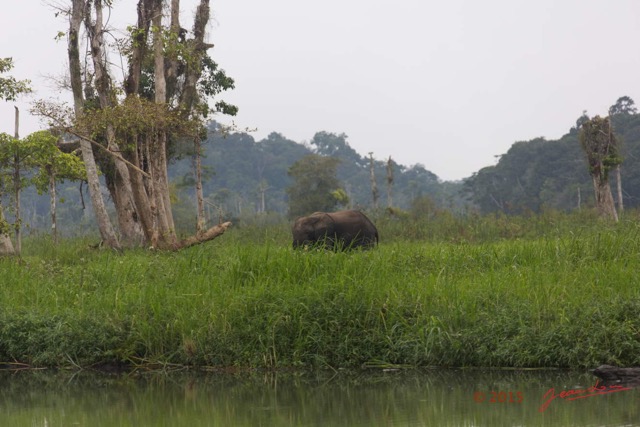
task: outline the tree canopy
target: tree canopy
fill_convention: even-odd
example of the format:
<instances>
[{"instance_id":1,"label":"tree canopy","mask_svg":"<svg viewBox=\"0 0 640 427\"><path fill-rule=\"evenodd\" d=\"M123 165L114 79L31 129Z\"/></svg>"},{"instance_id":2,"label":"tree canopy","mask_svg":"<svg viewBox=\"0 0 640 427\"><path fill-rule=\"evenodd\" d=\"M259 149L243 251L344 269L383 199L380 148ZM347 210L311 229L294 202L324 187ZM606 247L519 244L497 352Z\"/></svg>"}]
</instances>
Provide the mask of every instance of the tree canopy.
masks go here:
<instances>
[{"instance_id":1,"label":"tree canopy","mask_svg":"<svg viewBox=\"0 0 640 427\"><path fill-rule=\"evenodd\" d=\"M19 95L33 92L30 86L31 82L28 80L18 80L11 76L0 76L0 99L7 101L15 101ZM9 72L13 67L13 62L12 58L0 58L0 74Z\"/></svg>"},{"instance_id":2,"label":"tree canopy","mask_svg":"<svg viewBox=\"0 0 640 427\"><path fill-rule=\"evenodd\" d=\"M292 165L288 171L293 180L293 184L286 190L289 197L289 217L293 218L318 211L329 212L335 210L339 203L345 199L345 194L340 182L336 177L337 167L340 160L334 157L326 157L315 154L309 154Z\"/></svg>"}]
</instances>

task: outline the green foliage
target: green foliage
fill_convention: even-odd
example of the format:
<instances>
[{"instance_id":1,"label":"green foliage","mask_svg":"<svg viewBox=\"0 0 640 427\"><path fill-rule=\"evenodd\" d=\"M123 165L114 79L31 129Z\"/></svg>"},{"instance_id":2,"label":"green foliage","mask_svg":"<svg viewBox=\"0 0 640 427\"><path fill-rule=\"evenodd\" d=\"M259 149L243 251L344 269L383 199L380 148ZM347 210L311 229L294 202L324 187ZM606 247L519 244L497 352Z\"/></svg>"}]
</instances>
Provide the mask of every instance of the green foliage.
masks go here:
<instances>
[{"instance_id":1,"label":"green foliage","mask_svg":"<svg viewBox=\"0 0 640 427\"><path fill-rule=\"evenodd\" d=\"M315 134L310 143L316 153L325 156L335 157L341 160L337 170L337 177L344 184L353 206L370 206L372 202L370 176L370 160L359 155L347 142L347 134L336 134L323 131ZM419 164L408 166L394 164L395 172L393 192L394 205L407 208L413 199L420 196L429 196L436 200L443 200L443 188L436 175L429 171ZM386 162L373 160L374 171L378 188L386 188ZM387 196L386 191L382 191L379 202L384 206Z\"/></svg>"},{"instance_id":2,"label":"green foliage","mask_svg":"<svg viewBox=\"0 0 640 427\"><path fill-rule=\"evenodd\" d=\"M430 197L426 196L418 196L412 201L411 206L409 211L413 218L420 220L428 219L434 216L438 211L438 210L434 202Z\"/></svg>"},{"instance_id":3,"label":"green foliage","mask_svg":"<svg viewBox=\"0 0 640 427\"><path fill-rule=\"evenodd\" d=\"M26 241L23 260L0 259L0 301L0 360L23 362L38 366L86 366L94 363L111 362L143 366L184 365L189 366L275 368L355 368L366 366L590 367L606 363L628 366L640 364L640 297L637 292L640 251L640 229L634 220L609 225L580 215L556 214L538 217L476 216L455 219L438 215L428 221L390 219L377 224L383 240L377 250L349 253L292 251L287 227L257 224L201 246L170 254L134 249L123 256L108 250L87 249L87 241L67 242L57 247L42 239ZM431 232L434 239L411 240L395 235L409 226Z\"/></svg>"},{"instance_id":4,"label":"green foliage","mask_svg":"<svg viewBox=\"0 0 640 427\"><path fill-rule=\"evenodd\" d=\"M207 205L214 208L227 218L240 216L254 213L261 200L260 188L265 187L266 211L285 213L287 209L286 195L285 190L292 182L287 173L290 166L309 152L307 148L276 133L272 133L263 140L256 142L251 135L241 132L227 133L214 122L209 128L209 138L202 146L202 166L209 178L203 180L203 190ZM184 159L177 162L168 169L172 179L183 183L194 182L192 162L184 155ZM195 204L195 195L193 191L189 192L183 190L184 195L193 199Z\"/></svg>"},{"instance_id":5,"label":"green foliage","mask_svg":"<svg viewBox=\"0 0 640 427\"><path fill-rule=\"evenodd\" d=\"M11 229L9 222L4 218L4 214L2 218L0 218L0 235L8 235Z\"/></svg>"},{"instance_id":6,"label":"green foliage","mask_svg":"<svg viewBox=\"0 0 640 427\"><path fill-rule=\"evenodd\" d=\"M17 139L5 133L0 133L0 187L1 191L9 192L9 188L13 191L16 187L21 189L29 184L23 176L28 169L33 167L33 156L37 149L32 143L27 140L23 140Z\"/></svg>"},{"instance_id":7,"label":"green foliage","mask_svg":"<svg viewBox=\"0 0 640 427\"><path fill-rule=\"evenodd\" d=\"M580 186L586 191L591 185L588 174L584 170L584 163L576 137L568 134L559 141L549 141L543 138L518 142L512 145L507 153L501 156L497 165L481 169L465 182L465 186L475 204L484 212L522 213L528 211L539 212L546 208L572 209L576 207L576 189Z\"/></svg>"},{"instance_id":8,"label":"green foliage","mask_svg":"<svg viewBox=\"0 0 640 427\"><path fill-rule=\"evenodd\" d=\"M16 139L7 134L0 134L0 177L3 182L14 179L13 173L17 161L22 172L29 172L29 180L21 179L21 187L34 184L40 193L47 191L51 175L59 179L82 180L86 179L86 173L82 162L76 154L62 153L56 145L58 138L47 131L37 131L22 139Z\"/></svg>"},{"instance_id":9,"label":"green foliage","mask_svg":"<svg viewBox=\"0 0 640 427\"><path fill-rule=\"evenodd\" d=\"M162 37L165 56L168 60L175 61L179 64L177 71L177 77L182 77L187 69L196 69L201 73L197 83L199 102L194 107L201 119L206 120L215 112L233 116L237 115L238 107L221 100L216 101L213 109L208 105L208 101L215 98L222 92L235 88L234 79L228 76L224 70L206 53L202 55L196 53L194 40L188 38L186 30L181 30L177 33L169 29L160 29L152 26L151 32L155 34L159 32ZM153 52L152 46L148 45L145 51L148 56L144 59L141 78L140 95L147 100L153 100L155 95L155 86L154 63L152 56ZM145 30L130 25L127 29L129 33L128 45L122 50L131 61L133 50L145 42ZM168 90L170 98L179 95L173 82L169 82ZM149 44L153 43L152 38L146 40Z\"/></svg>"},{"instance_id":10,"label":"green foliage","mask_svg":"<svg viewBox=\"0 0 640 427\"><path fill-rule=\"evenodd\" d=\"M631 98L627 96L619 97L614 105L609 108L609 115L612 116L622 114L628 115L637 113L637 107L635 106L635 102Z\"/></svg>"},{"instance_id":11,"label":"green foliage","mask_svg":"<svg viewBox=\"0 0 640 427\"><path fill-rule=\"evenodd\" d=\"M39 194L48 192L51 183L51 179L62 181L67 180L77 181L82 180L86 180L86 170L82 161L76 154L62 152L55 144L59 139L48 131L40 131L31 134L25 138L23 142L32 148L32 153L30 157L30 162L32 166L37 167L37 172L32 176L31 181L35 186Z\"/></svg>"},{"instance_id":12,"label":"green foliage","mask_svg":"<svg viewBox=\"0 0 640 427\"><path fill-rule=\"evenodd\" d=\"M0 100L11 101L15 101L19 95L32 92L29 80L17 80L11 76L0 77ZM0 74L10 71L13 67L13 63L12 58L0 58Z\"/></svg>"},{"instance_id":13,"label":"green foliage","mask_svg":"<svg viewBox=\"0 0 640 427\"><path fill-rule=\"evenodd\" d=\"M288 172L294 182L287 190L289 198L289 217L293 218L299 216L306 215L316 211L330 212L334 210L346 194L336 191L342 188L340 182L336 176L336 171L339 161L336 157L325 157L315 154L311 154L304 157L292 165Z\"/></svg>"},{"instance_id":14,"label":"green foliage","mask_svg":"<svg viewBox=\"0 0 640 427\"><path fill-rule=\"evenodd\" d=\"M350 147L346 140L348 136L344 133L339 135L332 133L322 131L316 133L310 143L310 144L316 148L316 153L323 156L332 157L336 157L346 161L350 166L354 165L359 166L366 167L368 164L367 160L363 159L354 149Z\"/></svg>"},{"instance_id":15,"label":"green foliage","mask_svg":"<svg viewBox=\"0 0 640 427\"><path fill-rule=\"evenodd\" d=\"M349 203L349 198L346 192L341 188L339 188L331 192L331 194L336 201L338 205L347 206Z\"/></svg>"},{"instance_id":16,"label":"green foliage","mask_svg":"<svg viewBox=\"0 0 640 427\"><path fill-rule=\"evenodd\" d=\"M0 194L4 191L21 191L33 184L39 194L47 192L52 184L57 181L70 180L86 180L86 172L83 164L77 155L64 153L56 146L57 138L48 131L39 131L29 135L23 139L16 139L5 133L0 133ZM8 222L4 219L5 215L1 215L0 233L6 234L9 228ZM15 218L16 227L21 224L23 218Z\"/></svg>"},{"instance_id":17,"label":"green foliage","mask_svg":"<svg viewBox=\"0 0 640 427\"><path fill-rule=\"evenodd\" d=\"M205 55L202 60L203 73L198 83L201 93L208 97L212 98L224 91L236 88L233 78L227 76L225 71L219 68L218 64L209 56ZM238 111L238 107L234 105L226 103L225 101L220 100L215 103L216 111L226 115L235 116ZM207 109L202 113L205 120L209 115L208 107L204 104Z\"/></svg>"}]
</instances>

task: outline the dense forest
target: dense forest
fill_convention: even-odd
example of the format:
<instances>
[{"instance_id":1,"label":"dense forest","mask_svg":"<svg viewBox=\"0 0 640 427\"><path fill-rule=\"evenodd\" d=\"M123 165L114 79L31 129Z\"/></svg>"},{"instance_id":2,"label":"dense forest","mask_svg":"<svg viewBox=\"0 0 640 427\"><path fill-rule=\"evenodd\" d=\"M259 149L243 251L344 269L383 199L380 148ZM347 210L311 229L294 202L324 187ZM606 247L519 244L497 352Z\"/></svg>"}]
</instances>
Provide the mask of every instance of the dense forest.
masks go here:
<instances>
[{"instance_id":1,"label":"dense forest","mask_svg":"<svg viewBox=\"0 0 640 427\"><path fill-rule=\"evenodd\" d=\"M495 166L485 167L465 180L463 191L470 203L482 213L499 212L514 214L529 212L540 212L546 209L553 209L567 211L592 206L594 202L593 187L585 156L579 142L579 126L588 118L584 112L567 133L557 140L548 140L541 138L517 142L501 157ZM609 110L614 132L620 145L622 189L624 207L636 208L640 202L640 117L631 98L621 97Z\"/></svg>"},{"instance_id":2,"label":"dense forest","mask_svg":"<svg viewBox=\"0 0 640 427\"><path fill-rule=\"evenodd\" d=\"M440 210L449 210L457 213L473 211L482 214L500 212L506 214L538 213L548 209L566 211L591 207L594 203L593 187L586 160L578 139L580 124L588 117L583 113L565 135L556 140L540 138L516 142L499 159L496 165L485 167L462 181L452 182L443 181L419 164L407 166L395 163L392 158L377 159L372 152L366 157L349 146L347 135L320 131L309 142L296 142L275 131L258 141L248 132L228 132L215 122L209 123L207 140L202 146L203 190L209 221L246 218L262 213L278 218L286 218L289 207L287 189L294 183L289 171L295 163L310 154L338 158L336 176L349 199L341 206L374 210L373 190L377 193L376 210L397 213L419 210L434 213ZM609 111L614 130L621 145L622 166L621 171L624 206L630 208L638 207L640 199L640 119L632 100L623 96ZM195 185L192 146L178 144L169 168L176 219L185 230L190 229L195 221ZM61 185L59 214L62 230L79 232L92 227L91 205L87 203L86 186L75 182ZM32 189L27 189L22 197L24 225L36 229L46 229L49 225L49 196L40 196ZM372 189L371 170L372 166L376 187ZM389 174L389 160L391 164L391 180Z\"/></svg>"},{"instance_id":3,"label":"dense forest","mask_svg":"<svg viewBox=\"0 0 640 427\"><path fill-rule=\"evenodd\" d=\"M272 212L284 215L288 210L287 188L294 183L288 171L294 163L313 153L338 159L337 176L349 200L344 207L372 209L373 199L371 181L371 159L361 155L349 146L346 135L326 132L317 132L309 143L297 143L276 132L271 133L264 139L257 141L248 133L238 133L224 134L214 122L209 129L209 138L203 146L202 164L208 176L203 185L208 204L216 207L234 216L239 216L246 212ZM419 197L428 197L443 205L447 203L445 189L437 176L419 164L408 167L392 162L393 180L391 188L392 205L404 209L409 208L412 201ZM182 158L171 166L170 174L184 197L193 192L193 168L189 158ZM375 178L379 196L377 204L380 208L388 207L387 161L374 160L373 165Z\"/></svg>"}]
</instances>

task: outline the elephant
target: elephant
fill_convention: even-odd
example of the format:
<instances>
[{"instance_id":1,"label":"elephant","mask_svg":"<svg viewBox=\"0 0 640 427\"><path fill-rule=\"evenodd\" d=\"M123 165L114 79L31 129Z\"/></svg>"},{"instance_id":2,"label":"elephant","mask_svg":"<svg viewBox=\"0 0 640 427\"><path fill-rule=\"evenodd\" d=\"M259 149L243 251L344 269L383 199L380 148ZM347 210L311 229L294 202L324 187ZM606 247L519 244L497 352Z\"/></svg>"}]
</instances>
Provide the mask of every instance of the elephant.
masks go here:
<instances>
[{"instance_id":1,"label":"elephant","mask_svg":"<svg viewBox=\"0 0 640 427\"><path fill-rule=\"evenodd\" d=\"M364 213L357 210L344 210L330 213L322 212L316 212L310 215L297 218L292 226L293 246L295 248L318 244L330 249L345 249L360 248L367 249L373 247L378 243L379 235L375 226Z\"/></svg>"}]
</instances>

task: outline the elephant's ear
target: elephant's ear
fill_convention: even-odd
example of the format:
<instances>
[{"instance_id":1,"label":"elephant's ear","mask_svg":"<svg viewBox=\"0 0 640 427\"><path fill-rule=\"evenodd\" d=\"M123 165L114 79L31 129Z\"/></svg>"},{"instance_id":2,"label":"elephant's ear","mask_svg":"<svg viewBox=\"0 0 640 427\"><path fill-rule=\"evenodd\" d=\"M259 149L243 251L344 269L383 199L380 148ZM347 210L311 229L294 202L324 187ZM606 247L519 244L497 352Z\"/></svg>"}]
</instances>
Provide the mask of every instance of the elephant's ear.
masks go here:
<instances>
[{"instance_id":1,"label":"elephant's ear","mask_svg":"<svg viewBox=\"0 0 640 427\"><path fill-rule=\"evenodd\" d=\"M322 212L316 212L307 217L308 223L310 225L316 226L317 225L322 221L323 221L327 220L328 215L330 219L330 215L326 213Z\"/></svg>"},{"instance_id":2,"label":"elephant's ear","mask_svg":"<svg viewBox=\"0 0 640 427\"><path fill-rule=\"evenodd\" d=\"M332 213L325 213L325 218L327 222L327 226L330 227L331 227L335 226L336 222L336 219Z\"/></svg>"}]
</instances>

